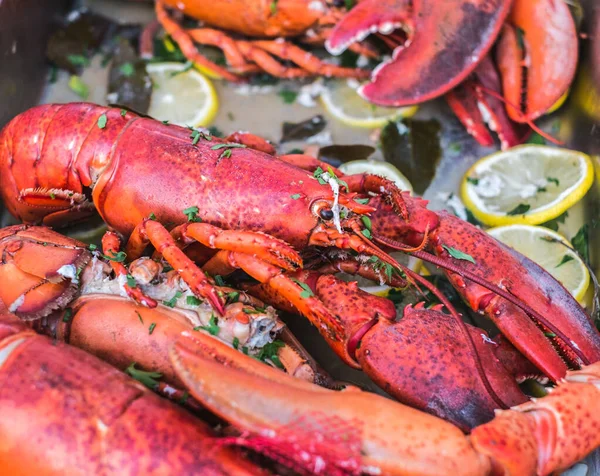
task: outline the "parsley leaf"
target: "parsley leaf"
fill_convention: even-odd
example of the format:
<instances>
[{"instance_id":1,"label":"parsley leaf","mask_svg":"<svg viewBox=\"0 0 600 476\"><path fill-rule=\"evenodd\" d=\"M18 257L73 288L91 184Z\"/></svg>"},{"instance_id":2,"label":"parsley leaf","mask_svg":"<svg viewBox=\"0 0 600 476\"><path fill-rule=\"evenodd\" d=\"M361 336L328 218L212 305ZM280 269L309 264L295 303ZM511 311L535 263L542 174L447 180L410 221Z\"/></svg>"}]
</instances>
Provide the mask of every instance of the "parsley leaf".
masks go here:
<instances>
[{"instance_id":1,"label":"parsley leaf","mask_svg":"<svg viewBox=\"0 0 600 476\"><path fill-rule=\"evenodd\" d=\"M201 305L203 301L199 299L195 296L188 296L187 295L186 300L187 305L193 306L197 306Z\"/></svg>"},{"instance_id":2,"label":"parsley leaf","mask_svg":"<svg viewBox=\"0 0 600 476\"><path fill-rule=\"evenodd\" d=\"M562 258L558 265L554 268L557 268L570 261L573 261L574 259L571 255L565 254Z\"/></svg>"},{"instance_id":3,"label":"parsley leaf","mask_svg":"<svg viewBox=\"0 0 600 476\"><path fill-rule=\"evenodd\" d=\"M445 246L447 245L442 245L445 250L454 258L456 259L468 261L474 264L476 264L476 263L473 257L461 251L451 247Z\"/></svg>"},{"instance_id":4,"label":"parsley leaf","mask_svg":"<svg viewBox=\"0 0 600 476\"><path fill-rule=\"evenodd\" d=\"M311 288L305 283L293 278L290 279L300 286L303 290L300 295L303 298L309 298L314 296L314 294Z\"/></svg>"},{"instance_id":5,"label":"parsley leaf","mask_svg":"<svg viewBox=\"0 0 600 476\"><path fill-rule=\"evenodd\" d=\"M522 203L518 205L513 209L506 213L510 216L518 215L522 215L526 213L532 207L528 204L524 204Z\"/></svg>"},{"instance_id":6,"label":"parsley leaf","mask_svg":"<svg viewBox=\"0 0 600 476\"><path fill-rule=\"evenodd\" d=\"M107 122L107 118L106 114L102 114L98 119L97 124L100 129L104 129L106 126Z\"/></svg>"},{"instance_id":7,"label":"parsley leaf","mask_svg":"<svg viewBox=\"0 0 600 476\"><path fill-rule=\"evenodd\" d=\"M182 295L183 294L179 291L177 291L173 297L167 301L163 301L163 304L167 306L172 308L175 307L177 301Z\"/></svg>"},{"instance_id":8,"label":"parsley leaf","mask_svg":"<svg viewBox=\"0 0 600 476\"><path fill-rule=\"evenodd\" d=\"M162 378L162 374L157 372L149 372L140 370L135 367L136 363L134 362L129 365L125 371L127 374L144 385L148 388L152 390L156 389L160 383L156 379Z\"/></svg>"},{"instance_id":9,"label":"parsley leaf","mask_svg":"<svg viewBox=\"0 0 600 476\"><path fill-rule=\"evenodd\" d=\"M113 251L109 251L109 253L113 256L109 256L103 253L103 257L108 260L116 262L123 262L125 261L127 256L125 252L121 251L120 251L116 253Z\"/></svg>"},{"instance_id":10,"label":"parsley leaf","mask_svg":"<svg viewBox=\"0 0 600 476\"><path fill-rule=\"evenodd\" d=\"M293 104L296 100L298 93L295 91L290 90L286 89L283 89L278 92L278 94L283 100L285 104Z\"/></svg>"}]
</instances>

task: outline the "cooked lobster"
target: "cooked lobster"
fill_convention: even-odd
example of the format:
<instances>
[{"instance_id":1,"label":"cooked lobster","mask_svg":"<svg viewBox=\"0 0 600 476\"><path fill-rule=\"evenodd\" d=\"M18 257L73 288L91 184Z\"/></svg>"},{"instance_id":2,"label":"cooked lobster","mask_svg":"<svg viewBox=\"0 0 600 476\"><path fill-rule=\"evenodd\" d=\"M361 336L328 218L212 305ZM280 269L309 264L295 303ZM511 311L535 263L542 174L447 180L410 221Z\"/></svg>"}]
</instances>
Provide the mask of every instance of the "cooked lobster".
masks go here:
<instances>
[{"instance_id":1,"label":"cooked lobster","mask_svg":"<svg viewBox=\"0 0 600 476\"><path fill-rule=\"evenodd\" d=\"M96 210L111 228L128 238L126 254L131 261L141 257L149 243L178 272L191 291L222 315L225 303L207 274L227 276L239 267L260 283L249 290L275 306L289 305L312 321L339 356L351 366L364 368L373 379L395 397L453 421L466 430L493 417L493 409L511 406L526 399L496 356L498 343L489 343L486 335L469 329L446 298L421 276L401 266L381 248L406 252L442 267L470 307L491 317L509 341L543 374L557 382L569 368L600 361L600 337L584 310L558 282L532 262L505 247L470 224L448 214L428 210L424 201L402 192L384 178L368 175L343 176L315 159L300 155L276 157L238 143L213 138L195 131L139 117L122 110L83 104L38 106L16 117L0 134L0 192L9 211L27 223L65 224L89 216ZM344 284L327 275L340 269L383 280L397 286L413 283L431 290L450 314L416 308L398 322L391 302L358 292L355 284ZM432 404L432 388L416 385L398 369L423 365L401 351L415 336L422 337L418 346L436 366L436 389L461 388L440 404ZM129 297L149 307L154 300L128 284L123 266L114 258L111 263ZM119 238L113 233L104 238L104 255L119 257ZM446 340L419 322L431 322L452 335ZM510 356L509 368L522 368L519 354L509 350L502 354ZM16 294L8 306L18 314L23 304ZM448 360L453 342L464 352L459 358ZM259 139L241 135L236 139L257 147ZM204 263L200 269L185 253ZM465 409L465 401L478 402Z\"/></svg>"},{"instance_id":2,"label":"cooked lobster","mask_svg":"<svg viewBox=\"0 0 600 476\"><path fill-rule=\"evenodd\" d=\"M208 2L197 0L156 0L156 17L190 60L207 67L229 80L239 80L237 75L262 70L279 77L299 77L310 75L366 77L367 71L359 69L343 68L323 62L283 38L310 38L312 43L323 43L332 54L339 54L348 47L373 57L378 54L361 41L374 33L393 57L381 63L372 73L371 81L360 88L359 93L371 103L388 106L403 106L420 103L447 94L448 102L469 131L482 145L493 145L493 139L485 124L497 132L503 148L523 142L528 132L520 123L526 123L538 130L533 121L549 111L566 93L574 78L578 56L578 38L575 24L566 1L558 0L362 0L349 11L342 2L328 2L324 0L268 0ZM230 70L212 63L197 51L194 42L219 47L224 51ZM185 30L167 14L166 5L205 23L201 28ZM286 67L272 57L293 61L297 67ZM228 32L244 35L252 40L233 38ZM489 52L497 44L495 56Z\"/></svg>"},{"instance_id":3,"label":"cooked lobster","mask_svg":"<svg viewBox=\"0 0 600 476\"><path fill-rule=\"evenodd\" d=\"M37 334L3 309L0 313L0 438L0 464L4 474L119 474L128 475L156 473L205 474L231 474L250 475L263 474L263 470L240 454L217 443L215 434L208 426L176 405L158 397L138 383L88 353Z\"/></svg>"},{"instance_id":4,"label":"cooked lobster","mask_svg":"<svg viewBox=\"0 0 600 476\"><path fill-rule=\"evenodd\" d=\"M582 409L591 408L598 397L599 364L568 374L565 381L549 397L499 413L491 422L478 427L468 436L449 423L387 399L351 388L338 393L286 375L241 353L203 332L184 331L169 348L173 371L196 398L242 433L220 439L202 422L176 406L157 397L100 360L80 350L36 334L3 308L0 317L0 400L2 439L0 463L13 474L63 474L165 472L201 472L205 474L263 474L262 470L225 445L247 446L301 473L337 475L360 474L392 474L428 475L432 474L487 475L497 474L544 475L566 468L600 445L596 419Z\"/></svg>"}]
</instances>

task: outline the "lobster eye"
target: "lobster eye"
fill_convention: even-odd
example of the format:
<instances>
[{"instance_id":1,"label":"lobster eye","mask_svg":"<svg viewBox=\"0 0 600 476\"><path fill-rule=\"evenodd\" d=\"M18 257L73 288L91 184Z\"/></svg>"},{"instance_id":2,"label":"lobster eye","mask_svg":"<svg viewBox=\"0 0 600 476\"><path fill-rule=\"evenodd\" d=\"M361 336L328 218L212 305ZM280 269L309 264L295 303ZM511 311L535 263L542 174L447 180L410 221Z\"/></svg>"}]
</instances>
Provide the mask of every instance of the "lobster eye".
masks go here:
<instances>
[{"instance_id":1,"label":"lobster eye","mask_svg":"<svg viewBox=\"0 0 600 476\"><path fill-rule=\"evenodd\" d=\"M328 221L332 219L333 219L334 215L333 211L331 209L327 208L322 208L319 212L320 217L324 220Z\"/></svg>"}]
</instances>

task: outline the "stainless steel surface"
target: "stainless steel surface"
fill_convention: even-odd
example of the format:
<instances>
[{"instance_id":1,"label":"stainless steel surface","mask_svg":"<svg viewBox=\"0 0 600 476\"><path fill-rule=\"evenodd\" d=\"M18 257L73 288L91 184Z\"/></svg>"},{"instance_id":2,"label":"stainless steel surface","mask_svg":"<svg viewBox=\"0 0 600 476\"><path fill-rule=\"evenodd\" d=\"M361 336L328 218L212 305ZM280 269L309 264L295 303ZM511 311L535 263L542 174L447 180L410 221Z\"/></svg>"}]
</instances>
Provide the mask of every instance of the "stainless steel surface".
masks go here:
<instances>
[{"instance_id":1,"label":"stainless steel surface","mask_svg":"<svg viewBox=\"0 0 600 476\"><path fill-rule=\"evenodd\" d=\"M63 15L70 0L0 0L0 128L4 125L10 118L37 103L47 80L46 74L47 64L45 58L46 42L55 21Z\"/></svg>"}]
</instances>

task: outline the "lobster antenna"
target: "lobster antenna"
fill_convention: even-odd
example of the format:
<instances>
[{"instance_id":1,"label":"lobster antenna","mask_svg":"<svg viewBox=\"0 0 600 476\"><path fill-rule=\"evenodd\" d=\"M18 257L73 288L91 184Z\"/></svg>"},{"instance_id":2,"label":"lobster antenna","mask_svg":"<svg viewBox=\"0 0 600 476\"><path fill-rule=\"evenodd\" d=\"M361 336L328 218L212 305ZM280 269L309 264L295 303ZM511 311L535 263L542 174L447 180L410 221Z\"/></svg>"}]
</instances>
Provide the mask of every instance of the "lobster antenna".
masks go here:
<instances>
[{"instance_id":1,"label":"lobster antenna","mask_svg":"<svg viewBox=\"0 0 600 476\"><path fill-rule=\"evenodd\" d=\"M501 288L470 272L455 265L450 261L423 251L418 251L411 254L417 257L449 271L453 272L478 284L510 302L518 307L531 317L538 321L563 341L566 346L582 361L584 365L589 365L590 361L583 355L582 351L572 344L570 340L553 324L524 302L509 292ZM382 237L376 238L386 244L386 239Z\"/></svg>"},{"instance_id":2,"label":"lobster antenna","mask_svg":"<svg viewBox=\"0 0 600 476\"><path fill-rule=\"evenodd\" d=\"M533 131L537 133L545 139L557 145L564 145L564 142L557 139L542 130L535 124L533 120L525 118L525 116L519 108L514 104L496 92L482 85L476 86L481 89L485 93L495 98L514 109L522 118L524 118L526 123Z\"/></svg>"},{"instance_id":3,"label":"lobster antenna","mask_svg":"<svg viewBox=\"0 0 600 476\"><path fill-rule=\"evenodd\" d=\"M484 369L471 334L459 314L450 302L435 286L417 273L405 267L405 271L413 280L417 281L429 290L433 295L437 297L444 306L448 309L459 325L467 340L468 345L472 353L475 357L475 363L482 382L489 394L500 408L505 409L509 408L493 389Z\"/></svg>"}]
</instances>

